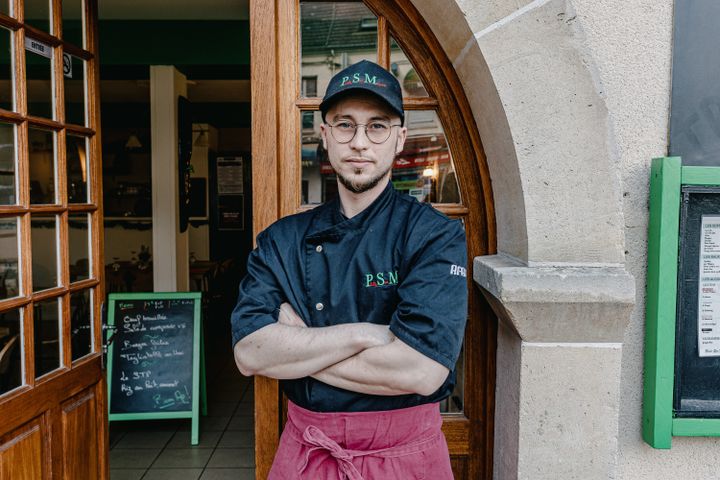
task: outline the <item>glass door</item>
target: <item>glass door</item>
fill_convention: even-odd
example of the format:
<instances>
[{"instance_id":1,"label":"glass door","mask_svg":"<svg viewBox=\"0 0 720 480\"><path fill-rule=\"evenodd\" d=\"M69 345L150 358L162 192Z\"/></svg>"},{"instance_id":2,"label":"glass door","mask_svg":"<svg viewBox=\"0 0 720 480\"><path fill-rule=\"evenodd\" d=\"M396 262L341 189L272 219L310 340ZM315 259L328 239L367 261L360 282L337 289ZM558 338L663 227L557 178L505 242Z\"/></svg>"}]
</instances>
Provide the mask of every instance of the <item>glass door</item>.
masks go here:
<instances>
[{"instance_id":1,"label":"glass door","mask_svg":"<svg viewBox=\"0 0 720 480\"><path fill-rule=\"evenodd\" d=\"M11 478L44 478L52 475L65 478L106 478L106 437L103 418L105 397L100 359L100 302L104 295L102 288L101 207L96 43L96 0L5 0L0 3L0 418L7 419L0 427L0 461L9 468Z\"/></svg>"}]
</instances>

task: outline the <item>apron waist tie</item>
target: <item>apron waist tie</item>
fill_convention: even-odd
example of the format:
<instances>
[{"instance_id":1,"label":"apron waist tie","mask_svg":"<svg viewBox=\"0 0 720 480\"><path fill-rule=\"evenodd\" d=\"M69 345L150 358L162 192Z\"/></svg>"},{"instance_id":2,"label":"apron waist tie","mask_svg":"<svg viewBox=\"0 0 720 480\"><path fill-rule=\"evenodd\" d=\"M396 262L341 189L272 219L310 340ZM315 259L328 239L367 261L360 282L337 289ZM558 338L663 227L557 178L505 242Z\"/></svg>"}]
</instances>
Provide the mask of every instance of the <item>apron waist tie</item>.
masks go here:
<instances>
[{"instance_id":1,"label":"apron waist tie","mask_svg":"<svg viewBox=\"0 0 720 480\"><path fill-rule=\"evenodd\" d=\"M438 440L443 433L438 432L409 443L373 450L360 450L344 449L336 442L330 438L319 428L313 425L308 425L302 434L302 442L310 447L306 454L303 463L298 467L301 474L308 465L312 453L318 451L326 451L336 460L339 478L350 480L366 480L352 462L355 457L370 456L396 457L415 453L421 451L431 442Z\"/></svg>"}]
</instances>

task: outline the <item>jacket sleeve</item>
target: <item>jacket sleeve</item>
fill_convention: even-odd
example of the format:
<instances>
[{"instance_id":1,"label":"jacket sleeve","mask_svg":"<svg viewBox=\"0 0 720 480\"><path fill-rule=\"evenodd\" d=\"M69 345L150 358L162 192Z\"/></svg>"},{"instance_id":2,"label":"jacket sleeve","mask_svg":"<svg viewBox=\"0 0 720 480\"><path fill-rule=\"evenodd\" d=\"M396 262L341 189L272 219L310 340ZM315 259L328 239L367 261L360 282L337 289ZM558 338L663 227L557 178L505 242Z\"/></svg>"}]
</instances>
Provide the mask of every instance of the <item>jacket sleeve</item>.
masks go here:
<instances>
[{"instance_id":1,"label":"jacket sleeve","mask_svg":"<svg viewBox=\"0 0 720 480\"><path fill-rule=\"evenodd\" d=\"M283 295L277 278L274 272L281 271L266 231L260 234L257 239L257 246L249 255L247 265L247 274L240 283L237 303L231 315L232 339L233 346L243 338L265 326L278 321L279 307L283 300Z\"/></svg>"},{"instance_id":2,"label":"jacket sleeve","mask_svg":"<svg viewBox=\"0 0 720 480\"><path fill-rule=\"evenodd\" d=\"M398 286L399 304L391 319L390 328L395 336L419 352L443 365L450 370L454 369L462 344L467 316L468 291L467 278L467 255L465 233L460 221L445 222L445 228L434 228L416 243L415 253L404 277Z\"/></svg>"}]
</instances>

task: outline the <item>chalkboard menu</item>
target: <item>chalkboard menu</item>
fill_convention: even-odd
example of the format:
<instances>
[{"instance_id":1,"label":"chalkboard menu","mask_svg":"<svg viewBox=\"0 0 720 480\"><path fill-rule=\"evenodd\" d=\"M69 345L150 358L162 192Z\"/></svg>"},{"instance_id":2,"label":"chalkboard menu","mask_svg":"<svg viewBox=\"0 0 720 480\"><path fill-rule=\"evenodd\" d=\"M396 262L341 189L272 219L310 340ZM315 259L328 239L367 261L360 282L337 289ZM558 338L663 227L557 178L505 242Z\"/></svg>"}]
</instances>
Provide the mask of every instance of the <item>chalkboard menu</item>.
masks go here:
<instances>
[{"instance_id":1,"label":"chalkboard menu","mask_svg":"<svg viewBox=\"0 0 720 480\"><path fill-rule=\"evenodd\" d=\"M200 390L201 370L202 343L200 315L201 294L197 292L185 293L143 293L113 294L109 295L108 324L115 327L115 338L109 350L108 390L109 388L109 420L132 420L156 418L193 418L193 438L197 440L197 422Z\"/></svg>"},{"instance_id":2,"label":"chalkboard menu","mask_svg":"<svg viewBox=\"0 0 720 480\"><path fill-rule=\"evenodd\" d=\"M720 418L720 187L706 186L683 186L680 225L678 288L674 407L676 417Z\"/></svg>"}]
</instances>

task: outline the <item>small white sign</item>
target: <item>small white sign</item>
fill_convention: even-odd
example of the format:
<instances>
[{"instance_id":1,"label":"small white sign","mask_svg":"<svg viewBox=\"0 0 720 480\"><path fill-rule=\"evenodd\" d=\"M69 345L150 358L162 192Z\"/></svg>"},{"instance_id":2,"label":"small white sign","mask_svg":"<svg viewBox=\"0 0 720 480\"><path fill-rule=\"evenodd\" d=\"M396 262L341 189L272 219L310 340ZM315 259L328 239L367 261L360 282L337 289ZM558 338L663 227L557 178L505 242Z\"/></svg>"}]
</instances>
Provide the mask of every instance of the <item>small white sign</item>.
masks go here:
<instances>
[{"instance_id":1,"label":"small white sign","mask_svg":"<svg viewBox=\"0 0 720 480\"><path fill-rule=\"evenodd\" d=\"M216 166L217 174L217 191L218 195L238 194L243 194L243 157L218 157Z\"/></svg>"},{"instance_id":2,"label":"small white sign","mask_svg":"<svg viewBox=\"0 0 720 480\"><path fill-rule=\"evenodd\" d=\"M703 215L701 223L699 265L698 300L698 348L700 357L720 357L720 215Z\"/></svg>"},{"instance_id":3,"label":"small white sign","mask_svg":"<svg viewBox=\"0 0 720 480\"><path fill-rule=\"evenodd\" d=\"M31 39L33 38L26 37L25 48L29 51L37 54L47 58L52 58L52 48L51 46L37 40Z\"/></svg>"},{"instance_id":4,"label":"small white sign","mask_svg":"<svg viewBox=\"0 0 720 480\"><path fill-rule=\"evenodd\" d=\"M72 59L71 55L67 53L63 53L63 71L64 77L71 78L72 78Z\"/></svg>"}]
</instances>

